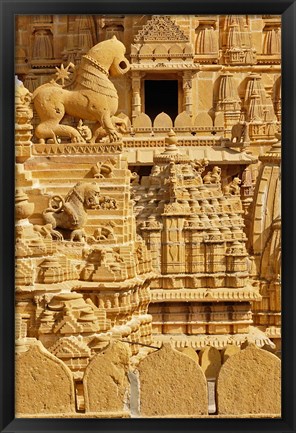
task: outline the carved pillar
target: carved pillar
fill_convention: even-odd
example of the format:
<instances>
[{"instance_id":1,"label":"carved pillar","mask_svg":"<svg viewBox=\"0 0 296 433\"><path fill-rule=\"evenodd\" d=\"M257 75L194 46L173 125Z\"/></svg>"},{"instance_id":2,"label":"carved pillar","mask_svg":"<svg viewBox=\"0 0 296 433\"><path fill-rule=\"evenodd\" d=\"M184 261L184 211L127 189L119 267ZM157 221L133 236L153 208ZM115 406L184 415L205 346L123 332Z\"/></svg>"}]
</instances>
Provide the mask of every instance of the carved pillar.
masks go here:
<instances>
[{"instance_id":1,"label":"carved pillar","mask_svg":"<svg viewBox=\"0 0 296 433\"><path fill-rule=\"evenodd\" d=\"M144 225L142 229L142 235L146 243L148 250L150 251L153 270L160 273L161 271L161 228L162 228L160 224L156 222L155 217L151 216L148 220Z\"/></svg>"},{"instance_id":2,"label":"carved pillar","mask_svg":"<svg viewBox=\"0 0 296 433\"><path fill-rule=\"evenodd\" d=\"M216 274L214 273L225 272L226 267L225 260L225 251L224 240L221 235L219 229L213 229L215 228L209 230L209 237L206 241L206 245L205 254L206 258L205 262L206 272L212 274L210 273ZM215 284L212 285L215 287Z\"/></svg>"},{"instance_id":3,"label":"carved pillar","mask_svg":"<svg viewBox=\"0 0 296 433\"><path fill-rule=\"evenodd\" d=\"M274 87L273 101L275 114L277 118L278 121L281 122L281 77L279 77L276 81Z\"/></svg>"},{"instance_id":4,"label":"carved pillar","mask_svg":"<svg viewBox=\"0 0 296 433\"><path fill-rule=\"evenodd\" d=\"M246 118L245 120L251 122L250 129L250 136L251 138L259 134L266 134L268 133L264 130L261 131L259 124L263 124L267 119L267 114L269 110L266 108L267 102L266 94L265 89L262 83L260 75L255 73L251 73L246 88L245 96L244 101L244 110Z\"/></svg>"},{"instance_id":5,"label":"carved pillar","mask_svg":"<svg viewBox=\"0 0 296 433\"><path fill-rule=\"evenodd\" d=\"M185 231L187 240L186 245L186 272L191 273L201 273L204 271L205 263L205 245L203 242L203 227L200 227L200 221L197 215L193 214L188 220L188 224Z\"/></svg>"},{"instance_id":6,"label":"carved pillar","mask_svg":"<svg viewBox=\"0 0 296 433\"><path fill-rule=\"evenodd\" d=\"M252 172L250 166L247 166L242 175L241 196L243 212L244 224L244 231L248 239L250 235L251 217L251 206L253 202L254 188L255 183L253 179Z\"/></svg>"},{"instance_id":7,"label":"carved pillar","mask_svg":"<svg viewBox=\"0 0 296 433\"><path fill-rule=\"evenodd\" d=\"M163 274L173 274L185 272L185 244L182 230L184 218L177 215L164 215L163 218L162 246L162 258Z\"/></svg>"},{"instance_id":8,"label":"carved pillar","mask_svg":"<svg viewBox=\"0 0 296 433\"><path fill-rule=\"evenodd\" d=\"M226 283L227 287L237 288L241 288L246 286L249 275L247 264L247 256L248 256L244 242L236 240L227 249L225 254L226 258L226 273L227 271Z\"/></svg>"},{"instance_id":9,"label":"carved pillar","mask_svg":"<svg viewBox=\"0 0 296 433\"><path fill-rule=\"evenodd\" d=\"M141 91L141 73L139 72L132 72L132 121L140 114L142 110Z\"/></svg>"},{"instance_id":10,"label":"carved pillar","mask_svg":"<svg viewBox=\"0 0 296 433\"><path fill-rule=\"evenodd\" d=\"M184 111L190 115L191 117L192 113L192 75L191 71L184 71L183 74L183 85L184 97L183 102L184 100L183 107Z\"/></svg>"},{"instance_id":11,"label":"carved pillar","mask_svg":"<svg viewBox=\"0 0 296 433\"><path fill-rule=\"evenodd\" d=\"M33 115L32 105L32 101L31 99L32 95L22 82L16 79L15 86L15 134L16 156L16 162L24 162L30 155L30 148L32 135L32 131L33 127L31 123Z\"/></svg>"}]
</instances>

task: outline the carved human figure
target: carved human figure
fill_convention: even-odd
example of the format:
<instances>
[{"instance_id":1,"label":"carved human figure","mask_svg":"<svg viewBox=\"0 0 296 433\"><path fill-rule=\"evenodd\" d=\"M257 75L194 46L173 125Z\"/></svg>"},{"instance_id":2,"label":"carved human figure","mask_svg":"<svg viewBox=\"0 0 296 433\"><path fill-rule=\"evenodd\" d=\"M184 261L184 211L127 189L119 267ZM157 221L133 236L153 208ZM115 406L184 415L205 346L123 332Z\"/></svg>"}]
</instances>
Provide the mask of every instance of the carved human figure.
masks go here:
<instances>
[{"instance_id":1,"label":"carved human figure","mask_svg":"<svg viewBox=\"0 0 296 433\"><path fill-rule=\"evenodd\" d=\"M93 131L92 142L95 142L101 127L105 129L111 142L120 139L120 134L116 129L116 125L124 125L125 121L115 116L118 106L118 94L108 76L116 77L122 75L128 71L131 66L125 56L125 46L113 36L113 38L99 43L89 50L87 54L83 56L77 71L75 81L73 85L73 90L68 90L53 81L37 88L32 95L35 108L41 120L40 124L36 127L35 134L41 141L50 138L57 144L57 136L70 138L72 142L86 142L81 134L74 128L68 125L60 124L65 114L78 118L96 122ZM61 67L58 78L67 78L67 70Z\"/></svg>"}]
</instances>

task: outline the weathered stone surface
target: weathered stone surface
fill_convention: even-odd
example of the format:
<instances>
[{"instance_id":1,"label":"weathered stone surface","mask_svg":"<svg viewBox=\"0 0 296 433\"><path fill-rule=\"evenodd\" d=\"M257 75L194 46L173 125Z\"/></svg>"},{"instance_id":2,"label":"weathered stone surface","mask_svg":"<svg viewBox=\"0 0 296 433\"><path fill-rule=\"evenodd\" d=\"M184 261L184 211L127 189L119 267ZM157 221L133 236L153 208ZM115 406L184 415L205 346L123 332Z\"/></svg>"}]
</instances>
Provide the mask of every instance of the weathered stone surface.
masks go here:
<instances>
[{"instance_id":1,"label":"weathered stone surface","mask_svg":"<svg viewBox=\"0 0 296 433\"><path fill-rule=\"evenodd\" d=\"M17 353L15 362L16 374L15 376L16 396L15 400L17 417L22 414L33 414L37 416L40 414L67 414L75 411L74 384L70 370L64 363L44 349L41 343L30 346L26 352Z\"/></svg>"},{"instance_id":2,"label":"weathered stone surface","mask_svg":"<svg viewBox=\"0 0 296 433\"><path fill-rule=\"evenodd\" d=\"M128 376L129 360L129 350L126 343L114 342L109 345L107 349L97 355L92 359L85 372L83 380L85 399L85 406L86 412L119 412L123 411L128 396L129 388Z\"/></svg>"},{"instance_id":3,"label":"weathered stone surface","mask_svg":"<svg viewBox=\"0 0 296 433\"><path fill-rule=\"evenodd\" d=\"M239 346L231 345L227 345L223 351L222 352L222 363L224 364L227 360L228 359L235 354L241 351Z\"/></svg>"},{"instance_id":4,"label":"weathered stone surface","mask_svg":"<svg viewBox=\"0 0 296 433\"><path fill-rule=\"evenodd\" d=\"M225 363L222 367L219 374L217 384L217 398L218 412L220 415L225 414L239 415L244 414L273 414L280 415L281 411L281 361L274 355L264 350L259 349L254 345L249 345L247 348L232 356Z\"/></svg>"},{"instance_id":5,"label":"weathered stone surface","mask_svg":"<svg viewBox=\"0 0 296 433\"><path fill-rule=\"evenodd\" d=\"M173 416L202 415L208 413L207 386L205 377L199 365L187 356L171 348L170 344L165 344L160 350L151 354L141 361L138 368L140 380L140 408L141 416Z\"/></svg>"},{"instance_id":6,"label":"weathered stone surface","mask_svg":"<svg viewBox=\"0 0 296 433\"><path fill-rule=\"evenodd\" d=\"M211 346L205 346L199 353L199 358L201 367L204 372L206 377L209 378L216 378L218 374L221 367L221 356L219 351L215 348Z\"/></svg>"}]
</instances>

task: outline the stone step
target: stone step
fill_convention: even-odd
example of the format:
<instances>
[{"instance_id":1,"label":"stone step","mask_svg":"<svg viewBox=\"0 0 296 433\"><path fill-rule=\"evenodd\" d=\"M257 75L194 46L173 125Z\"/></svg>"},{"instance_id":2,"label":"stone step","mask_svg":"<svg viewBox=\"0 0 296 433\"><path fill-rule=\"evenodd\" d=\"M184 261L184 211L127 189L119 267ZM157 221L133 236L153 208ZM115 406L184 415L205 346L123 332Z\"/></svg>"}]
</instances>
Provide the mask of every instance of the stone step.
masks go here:
<instances>
[{"instance_id":1,"label":"stone step","mask_svg":"<svg viewBox=\"0 0 296 433\"><path fill-rule=\"evenodd\" d=\"M52 170L40 170L32 171L32 178L35 179L41 180L42 179L52 179L50 180L59 179L68 179L72 181L74 180L72 179L84 179L87 174L89 173L90 169L90 167L86 168L64 168L64 169L59 167L57 170L57 168Z\"/></svg>"},{"instance_id":2,"label":"stone step","mask_svg":"<svg viewBox=\"0 0 296 433\"><path fill-rule=\"evenodd\" d=\"M38 185L42 190L46 189L46 196L59 195L66 196L70 190L78 182L72 182L69 180L68 182L58 183L52 183L44 185ZM116 199L116 200L123 201L125 196L128 192L124 190L124 185L116 185L116 191L114 191L114 185L107 186L105 185L100 185L100 190L102 195L110 196Z\"/></svg>"}]
</instances>

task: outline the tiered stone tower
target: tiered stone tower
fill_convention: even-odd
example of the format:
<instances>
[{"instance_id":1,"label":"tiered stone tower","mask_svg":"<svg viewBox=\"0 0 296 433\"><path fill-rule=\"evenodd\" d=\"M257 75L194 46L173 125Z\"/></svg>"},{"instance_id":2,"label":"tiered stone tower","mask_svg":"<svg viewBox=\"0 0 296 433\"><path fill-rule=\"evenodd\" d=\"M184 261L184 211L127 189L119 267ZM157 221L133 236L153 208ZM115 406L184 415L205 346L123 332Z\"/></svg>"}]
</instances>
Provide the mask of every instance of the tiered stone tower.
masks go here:
<instances>
[{"instance_id":1,"label":"tiered stone tower","mask_svg":"<svg viewBox=\"0 0 296 433\"><path fill-rule=\"evenodd\" d=\"M151 284L151 302L149 310L153 316L153 324L156 340L161 340L170 334L169 338L179 347L185 343L199 349L210 342L213 346L222 347L232 342L234 336L237 343L244 341L249 331L249 326L252 322L251 301L260 300L259 289L253 286L249 276L248 254L246 248L246 236L243 230L244 223L239 184L233 182L222 191L220 169L216 166L202 177L203 173L208 165L208 161L193 161L178 149L176 136L172 132L167 139L167 146L164 152L155 157L153 171L149 178L142 178L142 184L134 186L134 195L138 200L136 205L138 229L145 240L151 254L154 271L158 274Z\"/></svg>"}]
</instances>

